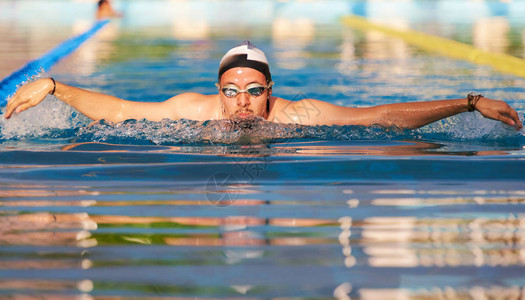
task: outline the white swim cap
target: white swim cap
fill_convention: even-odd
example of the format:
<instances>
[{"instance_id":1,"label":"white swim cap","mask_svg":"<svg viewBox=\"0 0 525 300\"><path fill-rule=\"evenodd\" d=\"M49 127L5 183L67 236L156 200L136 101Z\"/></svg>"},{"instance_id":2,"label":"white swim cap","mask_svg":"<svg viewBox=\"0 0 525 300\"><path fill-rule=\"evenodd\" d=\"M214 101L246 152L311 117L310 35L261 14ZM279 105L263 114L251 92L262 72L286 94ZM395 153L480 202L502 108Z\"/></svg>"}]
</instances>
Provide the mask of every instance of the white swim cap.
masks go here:
<instances>
[{"instance_id":1,"label":"white swim cap","mask_svg":"<svg viewBox=\"0 0 525 300\"><path fill-rule=\"evenodd\" d=\"M238 67L242 67L251 68L256 70L264 74L266 78L268 83L271 82L271 74L270 74L268 61L263 51L255 47L255 45L248 41L245 41L237 46L229 50L223 57L220 62L218 77L219 82L224 72L232 68Z\"/></svg>"}]
</instances>

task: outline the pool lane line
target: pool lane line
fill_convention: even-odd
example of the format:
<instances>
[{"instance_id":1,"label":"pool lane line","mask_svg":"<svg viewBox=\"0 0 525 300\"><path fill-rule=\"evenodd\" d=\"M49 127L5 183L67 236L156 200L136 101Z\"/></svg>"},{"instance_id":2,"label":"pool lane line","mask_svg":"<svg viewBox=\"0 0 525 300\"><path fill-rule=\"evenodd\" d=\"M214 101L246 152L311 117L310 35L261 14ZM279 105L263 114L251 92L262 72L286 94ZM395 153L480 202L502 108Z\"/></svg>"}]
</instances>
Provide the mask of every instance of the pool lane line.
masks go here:
<instances>
[{"instance_id":1,"label":"pool lane line","mask_svg":"<svg viewBox=\"0 0 525 300\"><path fill-rule=\"evenodd\" d=\"M21 68L3 79L0 83L0 106L4 106L6 104L8 97L14 94L17 90L17 86L34 76L47 71L60 60L66 57L92 36L109 22L109 20L99 20L90 29L83 33L68 39L64 41L48 52L43 55L39 58L29 62Z\"/></svg>"},{"instance_id":2,"label":"pool lane line","mask_svg":"<svg viewBox=\"0 0 525 300\"><path fill-rule=\"evenodd\" d=\"M370 30L374 30L402 39L409 44L413 45L429 52L435 52L445 56L468 61L477 64L490 66L501 72L511 74L525 78L525 60L510 55L485 51L470 45L456 41L412 30L401 30L377 23L369 21L362 17L353 15L342 17L342 23L346 26L365 31Z\"/></svg>"}]
</instances>

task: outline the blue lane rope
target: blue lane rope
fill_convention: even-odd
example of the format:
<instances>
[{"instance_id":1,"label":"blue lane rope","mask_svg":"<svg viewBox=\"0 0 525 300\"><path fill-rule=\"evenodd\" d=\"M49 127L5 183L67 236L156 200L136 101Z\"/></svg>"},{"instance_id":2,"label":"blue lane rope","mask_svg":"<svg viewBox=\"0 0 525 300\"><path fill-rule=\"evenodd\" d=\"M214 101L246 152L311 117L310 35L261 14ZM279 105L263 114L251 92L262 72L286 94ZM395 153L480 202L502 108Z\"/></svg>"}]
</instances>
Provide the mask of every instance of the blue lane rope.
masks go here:
<instances>
[{"instance_id":1,"label":"blue lane rope","mask_svg":"<svg viewBox=\"0 0 525 300\"><path fill-rule=\"evenodd\" d=\"M46 72L56 63L71 53L103 27L110 21L108 20L101 20L94 24L88 31L66 40L39 58L29 62L20 69L3 79L0 83L0 106L4 106L7 102L7 99L16 92L17 86L34 76L42 72Z\"/></svg>"}]
</instances>

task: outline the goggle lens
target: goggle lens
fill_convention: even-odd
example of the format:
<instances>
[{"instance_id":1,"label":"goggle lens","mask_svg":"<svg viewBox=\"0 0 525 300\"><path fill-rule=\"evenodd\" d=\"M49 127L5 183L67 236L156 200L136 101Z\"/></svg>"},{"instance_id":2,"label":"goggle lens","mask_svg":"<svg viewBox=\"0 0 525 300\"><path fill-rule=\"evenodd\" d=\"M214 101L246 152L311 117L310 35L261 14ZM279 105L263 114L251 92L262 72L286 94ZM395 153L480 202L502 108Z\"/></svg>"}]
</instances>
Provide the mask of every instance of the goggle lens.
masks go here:
<instances>
[{"instance_id":1,"label":"goggle lens","mask_svg":"<svg viewBox=\"0 0 525 300\"><path fill-rule=\"evenodd\" d=\"M233 88L223 88L222 91L225 96L229 98L233 98L234 97L238 94L238 90L237 90Z\"/></svg>"},{"instance_id":2,"label":"goggle lens","mask_svg":"<svg viewBox=\"0 0 525 300\"><path fill-rule=\"evenodd\" d=\"M231 87L223 88L222 91L225 96L229 98L233 98L237 96L238 94L242 92L246 92L250 95L254 97L256 97L261 96L264 91L266 87L261 86L259 87L252 87L245 90L239 90L235 88Z\"/></svg>"}]
</instances>

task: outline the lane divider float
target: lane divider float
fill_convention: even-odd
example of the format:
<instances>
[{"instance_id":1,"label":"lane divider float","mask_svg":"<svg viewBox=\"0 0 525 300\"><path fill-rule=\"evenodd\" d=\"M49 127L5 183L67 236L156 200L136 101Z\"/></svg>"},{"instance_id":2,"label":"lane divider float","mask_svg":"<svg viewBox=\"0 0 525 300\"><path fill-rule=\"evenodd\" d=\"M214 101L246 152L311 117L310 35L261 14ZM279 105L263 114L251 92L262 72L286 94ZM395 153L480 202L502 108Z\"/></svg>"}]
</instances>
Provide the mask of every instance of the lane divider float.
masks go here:
<instances>
[{"instance_id":1,"label":"lane divider float","mask_svg":"<svg viewBox=\"0 0 525 300\"><path fill-rule=\"evenodd\" d=\"M489 66L503 73L511 74L525 78L525 60L517 57L501 53L488 52L470 45L456 41L412 30L401 30L377 23L369 21L365 18L358 16L352 15L342 17L342 23L346 26L365 31L370 30L375 30L394 37L401 38L407 43L427 51L454 58L468 61L476 64Z\"/></svg>"},{"instance_id":2,"label":"lane divider float","mask_svg":"<svg viewBox=\"0 0 525 300\"><path fill-rule=\"evenodd\" d=\"M7 99L16 92L18 86L31 78L43 72L47 72L53 65L70 54L109 22L109 19L97 21L91 28L85 32L76 36L66 40L39 58L29 62L21 68L3 79L0 83L0 106L4 106L7 102Z\"/></svg>"}]
</instances>

